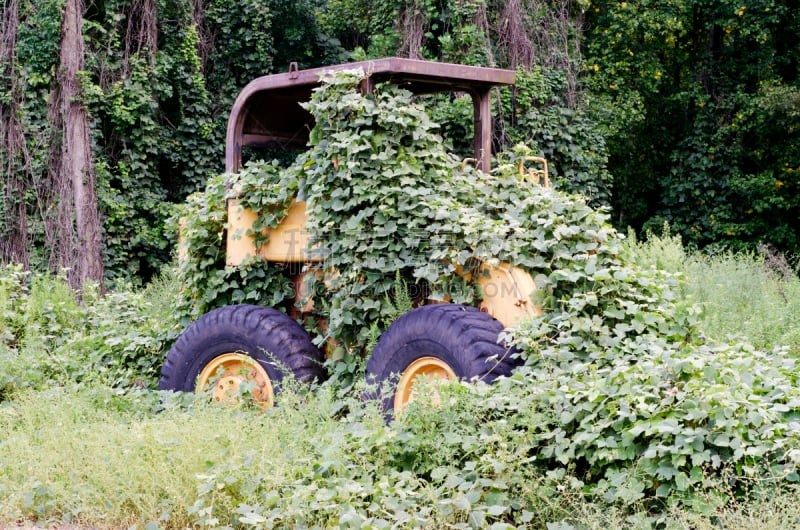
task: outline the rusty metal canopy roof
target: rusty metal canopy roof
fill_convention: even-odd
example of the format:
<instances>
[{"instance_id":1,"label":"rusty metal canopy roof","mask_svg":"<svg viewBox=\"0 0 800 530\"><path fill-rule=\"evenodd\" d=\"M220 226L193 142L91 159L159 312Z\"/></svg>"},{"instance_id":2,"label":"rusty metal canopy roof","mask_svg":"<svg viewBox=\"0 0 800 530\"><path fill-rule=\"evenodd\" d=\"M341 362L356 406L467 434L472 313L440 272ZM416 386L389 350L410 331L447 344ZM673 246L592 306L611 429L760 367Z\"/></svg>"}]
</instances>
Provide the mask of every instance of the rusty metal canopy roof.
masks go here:
<instances>
[{"instance_id":1,"label":"rusty metal canopy roof","mask_svg":"<svg viewBox=\"0 0 800 530\"><path fill-rule=\"evenodd\" d=\"M226 144L226 171L237 171L241 164L242 147L274 147L288 149L301 149L306 147L309 132L313 124L313 117L298 104L309 100L313 89L320 85L320 78L327 73L344 70L362 69L367 76L366 90L370 90L377 83L390 82L403 87L415 94L427 94L443 92L465 92L472 96L477 110L479 105L488 107L488 93L493 86L514 84L515 71L399 58L386 58L304 70L296 70L257 78L244 87L236 99L228 121ZM479 113L476 109L476 128L479 122ZM476 130L476 151L480 132ZM480 134L486 134L485 126Z\"/></svg>"}]
</instances>

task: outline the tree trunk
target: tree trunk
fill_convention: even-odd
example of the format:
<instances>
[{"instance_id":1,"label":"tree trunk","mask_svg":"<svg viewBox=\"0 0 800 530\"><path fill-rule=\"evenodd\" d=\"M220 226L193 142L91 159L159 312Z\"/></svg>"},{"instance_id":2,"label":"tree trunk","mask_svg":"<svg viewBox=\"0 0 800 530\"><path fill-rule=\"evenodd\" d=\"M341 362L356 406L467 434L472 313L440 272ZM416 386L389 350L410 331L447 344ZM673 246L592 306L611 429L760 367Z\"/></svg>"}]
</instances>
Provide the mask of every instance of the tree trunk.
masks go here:
<instances>
[{"instance_id":1,"label":"tree trunk","mask_svg":"<svg viewBox=\"0 0 800 530\"><path fill-rule=\"evenodd\" d=\"M59 191L57 220L59 232L72 241L61 241L57 261L68 268L68 277L73 288L80 288L87 279L102 284L103 270L101 233L91 149L87 111L79 101L80 91L78 74L83 68L84 51L82 30L82 16L84 9L83 0L66 0L62 31L58 80L58 113L64 128L59 161L51 161L51 170L56 182L55 189Z\"/></svg>"},{"instance_id":2,"label":"tree trunk","mask_svg":"<svg viewBox=\"0 0 800 530\"><path fill-rule=\"evenodd\" d=\"M402 39L398 53L399 56L415 59L421 59L421 52L425 30L425 16L423 10L425 6L417 4L417 0L411 0L400 13L399 21Z\"/></svg>"},{"instance_id":3,"label":"tree trunk","mask_svg":"<svg viewBox=\"0 0 800 530\"><path fill-rule=\"evenodd\" d=\"M19 26L19 9L18 0L3 0L0 15L0 92L6 92L9 98L0 100L0 171L4 176L4 182L0 190L1 211L4 217L0 226L0 263L18 263L28 268L28 239L25 194L26 187L25 180L28 156L19 120L19 107L20 89L16 72L16 59L15 55L16 37Z\"/></svg>"}]
</instances>

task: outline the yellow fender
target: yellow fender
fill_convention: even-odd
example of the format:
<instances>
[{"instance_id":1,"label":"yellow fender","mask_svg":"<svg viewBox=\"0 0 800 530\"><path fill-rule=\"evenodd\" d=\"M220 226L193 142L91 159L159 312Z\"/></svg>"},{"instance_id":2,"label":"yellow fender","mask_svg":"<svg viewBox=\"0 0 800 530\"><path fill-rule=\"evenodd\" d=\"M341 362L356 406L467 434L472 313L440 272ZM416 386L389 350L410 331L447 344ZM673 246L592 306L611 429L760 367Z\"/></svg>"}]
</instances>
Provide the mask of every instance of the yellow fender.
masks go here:
<instances>
[{"instance_id":1,"label":"yellow fender","mask_svg":"<svg viewBox=\"0 0 800 530\"><path fill-rule=\"evenodd\" d=\"M483 299L479 307L499 321L507 328L516 325L521 321L541 314L541 308L532 304L531 295L536 289L535 282L528 272L507 262L503 262L497 265L483 264L478 272L477 285L482 289Z\"/></svg>"}]
</instances>

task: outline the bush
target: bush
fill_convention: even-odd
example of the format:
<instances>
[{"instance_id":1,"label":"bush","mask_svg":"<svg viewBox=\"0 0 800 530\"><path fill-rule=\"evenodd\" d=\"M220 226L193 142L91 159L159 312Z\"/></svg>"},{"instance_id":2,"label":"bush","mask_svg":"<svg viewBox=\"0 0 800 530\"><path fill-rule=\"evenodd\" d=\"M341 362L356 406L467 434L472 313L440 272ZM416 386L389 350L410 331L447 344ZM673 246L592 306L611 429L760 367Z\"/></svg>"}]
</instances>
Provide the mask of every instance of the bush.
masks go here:
<instances>
[{"instance_id":1,"label":"bush","mask_svg":"<svg viewBox=\"0 0 800 530\"><path fill-rule=\"evenodd\" d=\"M74 381L92 381L120 387L138 386L155 388L165 348L178 335L177 318L174 310L176 286L170 277L158 279L145 289L138 292L128 291L113 292L101 297L98 292L87 285L79 302L64 278L24 272L18 266L8 266L0 270L0 357L5 367L0 377L0 398L6 398L23 388L39 389Z\"/></svg>"},{"instance_id":2,"label":"bush","mask_svg":"<svg viewBox=\"0 0 800 530\"><path fill-rule=\"evenodd\" d=\"M63 349L66 374L71 381L97 381L113 387L124 388L135 386L142 388L156 388L165 352L181 331L176 311L176 283L173 277L162 276L140 291L118 291L99 297L83 300L85 307L85 319L82 326L76 329Z\"/></svg>"}]
</instances>

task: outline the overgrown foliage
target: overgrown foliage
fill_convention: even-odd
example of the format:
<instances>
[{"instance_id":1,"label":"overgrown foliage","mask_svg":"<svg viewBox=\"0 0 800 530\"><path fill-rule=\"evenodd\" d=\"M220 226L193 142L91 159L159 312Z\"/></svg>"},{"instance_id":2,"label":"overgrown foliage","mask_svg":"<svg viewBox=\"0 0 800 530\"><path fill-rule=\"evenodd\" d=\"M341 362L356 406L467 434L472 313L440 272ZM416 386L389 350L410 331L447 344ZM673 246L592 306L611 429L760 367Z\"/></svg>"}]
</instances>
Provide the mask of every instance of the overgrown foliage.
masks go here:
<instances>
[{"instance_id":1,"label":"overgrown foliage","mask_svg":"<svg viewBox=\"0 0 800 530\"><path fill-rule=\"evenodd\" d=\"M289 204L297 189L296 181L292 185L290 177L282 181L279 176L281 168L273 163L254 162L236 175L219 175L210 179L204 192L191 195L181 212L184 257L180 261L180 276L182 284L182 308L185 324L214 308L237 303L250 303L280 308L284 301L293 298L291 284L278 266L268 267L260 259L252 258L237 267L226 266L225 244L228 199L240 199L242 206L252 209L259 217L257 225L252 227L249 234L238 234L238 237L260 233L263 228L276 226L286 213ZM265 237L257 242L259 247L267 241Z\"/></svg>"},{"instance_id":2,"label":"overgrown foliage","mask_svg":"<svg viewBox=\"0 0 800 530\"><path fill-rule=\"evenodd\" d=\"M781 0L749 5L731 0L673 3L517 0L365 2L358 0L238 3L234 9L224 0L198 4L179 0L114 1L87 6L83 27L87 58L80 91L91 121L96 184L103 225L105 276L113 280L145 281L170 259L176 235L166 222L173 214L173 205L200 188L221 167L224 122L234 94L252 77L284 69L294 59L302 68L390 54L519 70L519 86L496 107L497 150L523 142L547 155L560 188L586 194L594 205L614 205L613 223L645 232L667 221L691 244L753 249L768 242L787 254L797 253L797 113L797 5ZM47 176L61 134L46 104L58 86L56 71L63 1L5 0L2 13L2 71L0 75L0 152L3 156L2 203L2 260L58 273L58 245L53 212L59 195ZM455 149L468 145L469 104L440 97L433 118L453 134Z\"/></svg>"},{"instance_id":3,"label":"overgrown foliage","mask_svg":"<svg viewBox=\"0 0 800 530\"><path fill-rule=\"evenodd\" d=\"M219 171L223 159L225 123L234 97L247 81L273 71L273 57L282 61L277 68L284 70L291 58L309 66L342 61L342 51L335 39L327 38L314 23L315 2L240 2L233 6L222 0L201 4L179 0L145 0L133 2L113 1L89 5L84 13L85 69L81 74L80 102L88 111L91 127L96 188L102 220L106 278L113 281L145 282L170 261L176 237L166 221L174 215L174 205L205 185L206 178ZM4 117L0 152L3 160L2 199L2 262L21 262L35 270L59 271L59 240L53 226L59 194L50 180L51 151L61 144L61 134L48 111L48 98L58 89L57 64L63 1L39 2L16 0L2 4L3 65L0 74L0 114Z\"/></svg>"},{"instance_id":4,"label":"overgrown foliage","mask_svg":"<svg viewBox=\"0 0 800 530\"><path fill-rule=\"evenodd\" d=\"M800 297L797 291L796 274L784 256L767 247L762 247L758 253L748 252L733 253L729 252L703 254L686 252L679 236L672 235L666 226L665 233L657 237L652 234L643 242L631 236L629 243L636 253L637 263L646 268L651 267L682 274L686 280L681 283L681 297L697 303L705 335L721 341L736 342L744 337L758 349L767 350L786 345L792 353L800 352L800 315L792 309L793 301Z\"/></svg>"},{"instance_id":5,"label":"overgrown foliage","mask_svg":"<svg viewBox=\"0 0 800 530\"><path fill-rule=\"evenodd\" d=\"M459 270L474 270L480 264L506 260L531 272L538 286L532 300L543 309L543 314L506 331L506 339L516 345L527 364L510 379L500 382L494 393L480 394L493 403L489 409L471 409L465 432L507 430L520 436L511 452L540 480L562 480L569 471L572 490L619 505L644 505L656 510L681 504L710 512L750 492L756 479L797 482L800 459L800 395L796 383L798 353L776 344L761 352L743 339L732 345L706 338L699 325L702 308L681 297L679 279L665 271L637 267L628 246L608 222L608 214L592 209L584 199L547 188L520 184L515 161L530 153L519 145L491 176L461 166L445 150L424 113L403 93L387 87L368 97L357 92L359 72L348 72L326 78L308 105L317 120L309 149L287 172L270 163L244 175L258 174L262 184L248 201L265 213L263 226L275 226L295 190L308 202L312 239L326 255L317 272L329 275L326 289L313 289L317 306L327 309L328 336L357 351L393 310L391 295L398 274L420 304L425 298L475 304L481 294ZM421 457L429 450L422 444L404 456L419 473L431 472L437 464ZM440 466L466 457L463 438L459 450L442 458ZM237 277L235 268L205 272ZM485 502L486 491L470 502ZM235 195L249 193L235 184ZM498 478L487 468L487 481ZM269 209L271 193L278 208Z\"/></svg>"},{"instance_id":6,"label":"overgrown foliage","mask_svg":"<svg viewBox=\"0 0 800 530\"><path fill-rule=\"evenodd\" d=\"M696 288L701 282L730 276L729 295L744 291L767 298L782 289L789 297L757 311L764 321L798 318L798 279L769 276L753 284L763 263L750 255L708 260L685 251L675 237L623 243L611 230L595 254L575 250L586 241L568 228L605 222L603 217L557 193L547 192L548 206L565 209L567 222L546 222L543 242L561 255L553 281L551 310L516 334L529 359L515 376L494 386L458 384L437 388L441 406L431 406L423 396L389 427L375 406L359 399L363 386L342 393L338 377L311 393L287 383L280 407L263 413L211 408L201 401L181 404L156 394L107 388L105 384L142 380L149 369L155 335L166 335L177 284L167 281L144 292L117 292L109 304L93 303L90 313L78 306L64 280L32 276L17 268L3 270L0 291L2 387L0 458L0 521L68 522L90 526L237 527L362 524L379 528L402 525L520 528L641 528L790 527L798 516L790 465L798 450L796 348L765 353L747 345L729 346L699 335L676 351L661 335L665 323L686 330L733 328L742 319L736 304L719 304L720 293ZM644 287L649 296L633 297L644 281L665 278L664 273L637 271L630 254L648 270L657 258L662 267L686 273L685 284L668 287L658 282ZM603 295L604 288L622 291L619 306L640 307L641 323L634 313L592 322L588 317L617 304ZM613 278L587 271L588 257L613 266ZM676 307L714 308L675 321ZM604 320L619 326L620 335L591 327ZM598 304L580 307L595 291ZM769 348L780 344L785 334L768 340ZM595 346L620 336L618 346ZM158 471L167 465L174 471L166 478ZM91 360L126 359L117 365ZM653 303L671 291L676 297ZM623 324L643 327L622 332ZM731 276L732 262L742 271Z\"/></svg>"},{"instance_id":7,"label":"overgrown foliage","mask_svg":"<svg viewBox=\"0 0 800 530\"><path fill-rule=\"evenodd\" d=\"M334 339L358 346L366 341L365 331L394 312L391 296L398 273L407 284L416 304L431 296L442 300L444 295L435 293L446 279L444 270L425 275L421 271L437 267L436 247L443 243L431 237L442 232L432 224L438 214L432 206L437 196L452 196L458 192L459 161L448 154L434 124L420 105L413 104L409 93L390 86L383 87L373 96L359 95L357 87L364 72L351 72L325 79L308 104L316 123L310 139L311 149L300 157L302 194L308 202L309 222L307 228L325 256L317 270L328 277L329 288L311 290L320 293L314 304L328 308L328 326Z\"/></svg>"},{"instance_id":8,"label":"overgrown foliage","mask_svg":"<svg viewBox=\"0 0 800 530\"><path fill-rule=\"evenodd\" d=\"M398 274L412 292L416 304L428 298L475 304L480 297L474 286L454 274L455 269L470 270L492 259L515 261L531 252L520 250L542 235L528 232L533 213L540 205L517 206L528 192L534 196L541 192L520 185L515 163L518 158L530 153L521 148L491 177L475 171L447 152L436 125L407 92L386 85L369 97L358 93L357 86L363 73L353 72L327 77L307 105L315 120L310 149L283 171L277 162L252 164L239 174L211 180L206 192L191 198L188 209L184 211L187 259L182 265L189 316L195 317L211 308L249 301L278 307L293 296L286 275L276 267L249 261L239 268L225 267L222 240L226 220L225 199L237 198L257 214L259 221L247 234L256 234L256 246L263 244L262 229L277 226L294 196L307 201L314 252L324 254L322 263L313 267L312 284L308 288L318 312L327 317L327 334L351 348L362 348L375 324L388 321L394 313L393 291ZM533 270L549 258L544 255L519 263Z\"/></svg>"},{"instance_id":9,"label":"overgrown foliage","mask_svg":"<svg viewBox=\"0 0 800 530\"><path fill-rule=\"evenodd\" d=\"M20 265L0 268L0 356L3 368L0 372L0 401L10 398L27 389L40 389L75 382L123 387L155 388L165 346L175 339L179 331L174 310L174 282L167 279L158 280L146 289L136 293L128 291L114 292L101 297L96 288L86 286L80 303L64 277L32 274L23 270Z\"/></svg>"},{"instance_id":10,"label":"overgrown foliage","mask_svg":"<svg viewBox=\"0 0 800 530\"><path fill-rule=\"evenodd\" d=\"M767 246L758 260L747 254L686 260L681 245L665 240L689 280L633 264L647 247L625 244L608 223L610 216L563 192L519 185L514 162L529 153L523 145L504 153L493 176L463 168L434 133L432 121L401 91L385 89L368 98L356 93L353 74L330 80L309 105L318 120L310 151L287 171L272 163L254 163L238 176L217 177L189 202L186 230L188 255L178 283L149 294L122 292L101 299L88 288L81 306L63 280L7 266L0 274L0 430L11 433L1 441L0 518L158 524L214 527L329 526L580 527L586 499L607 527L675 524L670 514L688 508L695 527L741 502L772 507L764 498L793 499L800 460L796 274ZM730 2L583 4L594 42L586 47L591 94L577 91L569 69L524 71L518 89L498 106L520 130L505 126L505 139L524 140L556 160L556 171L600 203L609 199L604 138L612 150L611 164L625 163L620 181L645 200L618 200L618 211L642 224L656 211L658 228L665 217L691 242L773 240L786 250L797 244L791 221L796 217L796 24L783 24L797 8L777 1L753 9ZM134 189L139 171L150 176L144 203L129 208L122 199L116 224L156 212L151 242L159 246L167 202L201 184L219 145L216 102L225 103L228 78L210 62L212 35L257 33L253 54L215 55L226 68L248 78L270 45L267 23L276 20L263 5L245 5L246 21L223 7L201 13L179 2L156 5L171 25L156 49L149 1L130 7L94 6L88 20L116 22L90 26L94 62L86 77L86 100L104 126L98 138L115 145L108 160L98 157L107 199L118 186ZM310 200L313 236L330 255L317 269L330 285L311 289L317 308L333 325L317 330L319 341L335 337L349 349L335 378L316 393L286 391L281 406L258 417L191 404L193 416L149 393L104 389L153 385L164 348L177 331L172 295L180 291L188 319L218 305L245 301L285 307L294 289L285 273L252 260L237 268L224 266L225 199L237 197L262 216L253 231L262 245L261 229L278 223L294 194ZM440 408L421 397L391 426L351 387L359 352L412 299L397 296L403 290L423 298L473 303L481 294L454 271L497 259L521 265L535 275L542 315L507 332L527 364L494 387L455 384L438 389ZM494 40L486 2L373 4L343 1L366 40L366 53L394 49L469 62L491 61L495 50L477 44ZM41 114L55 71L43 34L57 33L60 3L24 4L16 35L22 59L10 62L29 91L9 83L8 65L0 74L0 105L14 98L27 151L9 153L11 168L38 200L49 196L37 173L46 167L51 132ZM445 129L458 130L465 105L457 100L439 108ZM113 270L147 268L123 250L112 252ZM757 285L769 293L762 305L736 298ZM33 221L29 236L38 242L52 236L42 221ZM151 471L167 466L186 473L169 483ZM316 40L304 55L335 49L334 41ZM99 472L90 475L74 454L92 455ZM280 19L290 42L306 29ZM651 246L650 261L666 262L671 255ZM753 340L728 336L736 327L753 331ZM131 478L153 486L131 493ZM752 201L752 211L739 210L742 196ZM81 393L58 388L77 380Z\"/></svg>"},{"instance_id":11,"label":"overgrown foliage","mask_svg":"<svg viewBox=\"0 0 800 530\"><path fill-rule=\"evenodd\" d=\"M658 229L666 219L692 245L754 250L759 243L771 243L788 254L797 253L797 234L792 222L797 216L797 94L798 42L797 7L793 2L774 1L751 4L735 1L658 2L646 1L608 3L587 1L543 3L527 0L460 2L361 2L357 0L327 1L322 20L360 57L399 52L406 56L515 68L519 66L535 74L538 67L556 86L543 102L520 90L516 112L506 108L496 117L513 145L520 140L543 147L568 189L590 195L596 204L613 204L615 225L641 230ZM445 111L444 115L455 119L459 114Z\"/></svg>"},{"instance_id":12,"label":"overgrown foliage","mask_svg":"<svg viewBox=\"0 0 800 530\"><path fill-rule=\"evenodd\" d=\"M365 2L358 0L327 1L321 15L325 25L347 45L355 48L353 57L359 59L398 54L403 56L481 66L517 69L517 84L510 92L503 91L494 118L498 133L494 143L498 151L505 150L521 142L536 148L547 157L562 189L587 195L594 206L611 204L612 176L607 168L608 156L605 137L599 133L604 120L595 116L586 101L579 78L581 68L580 34L581 3L569 1L550 3L537 0L476 1L466 2L449 1ZM463 156L469 156L472 114L468 98L439 97L431 113L447 132L446 137Z\"/></svg>"}]
</instances>

